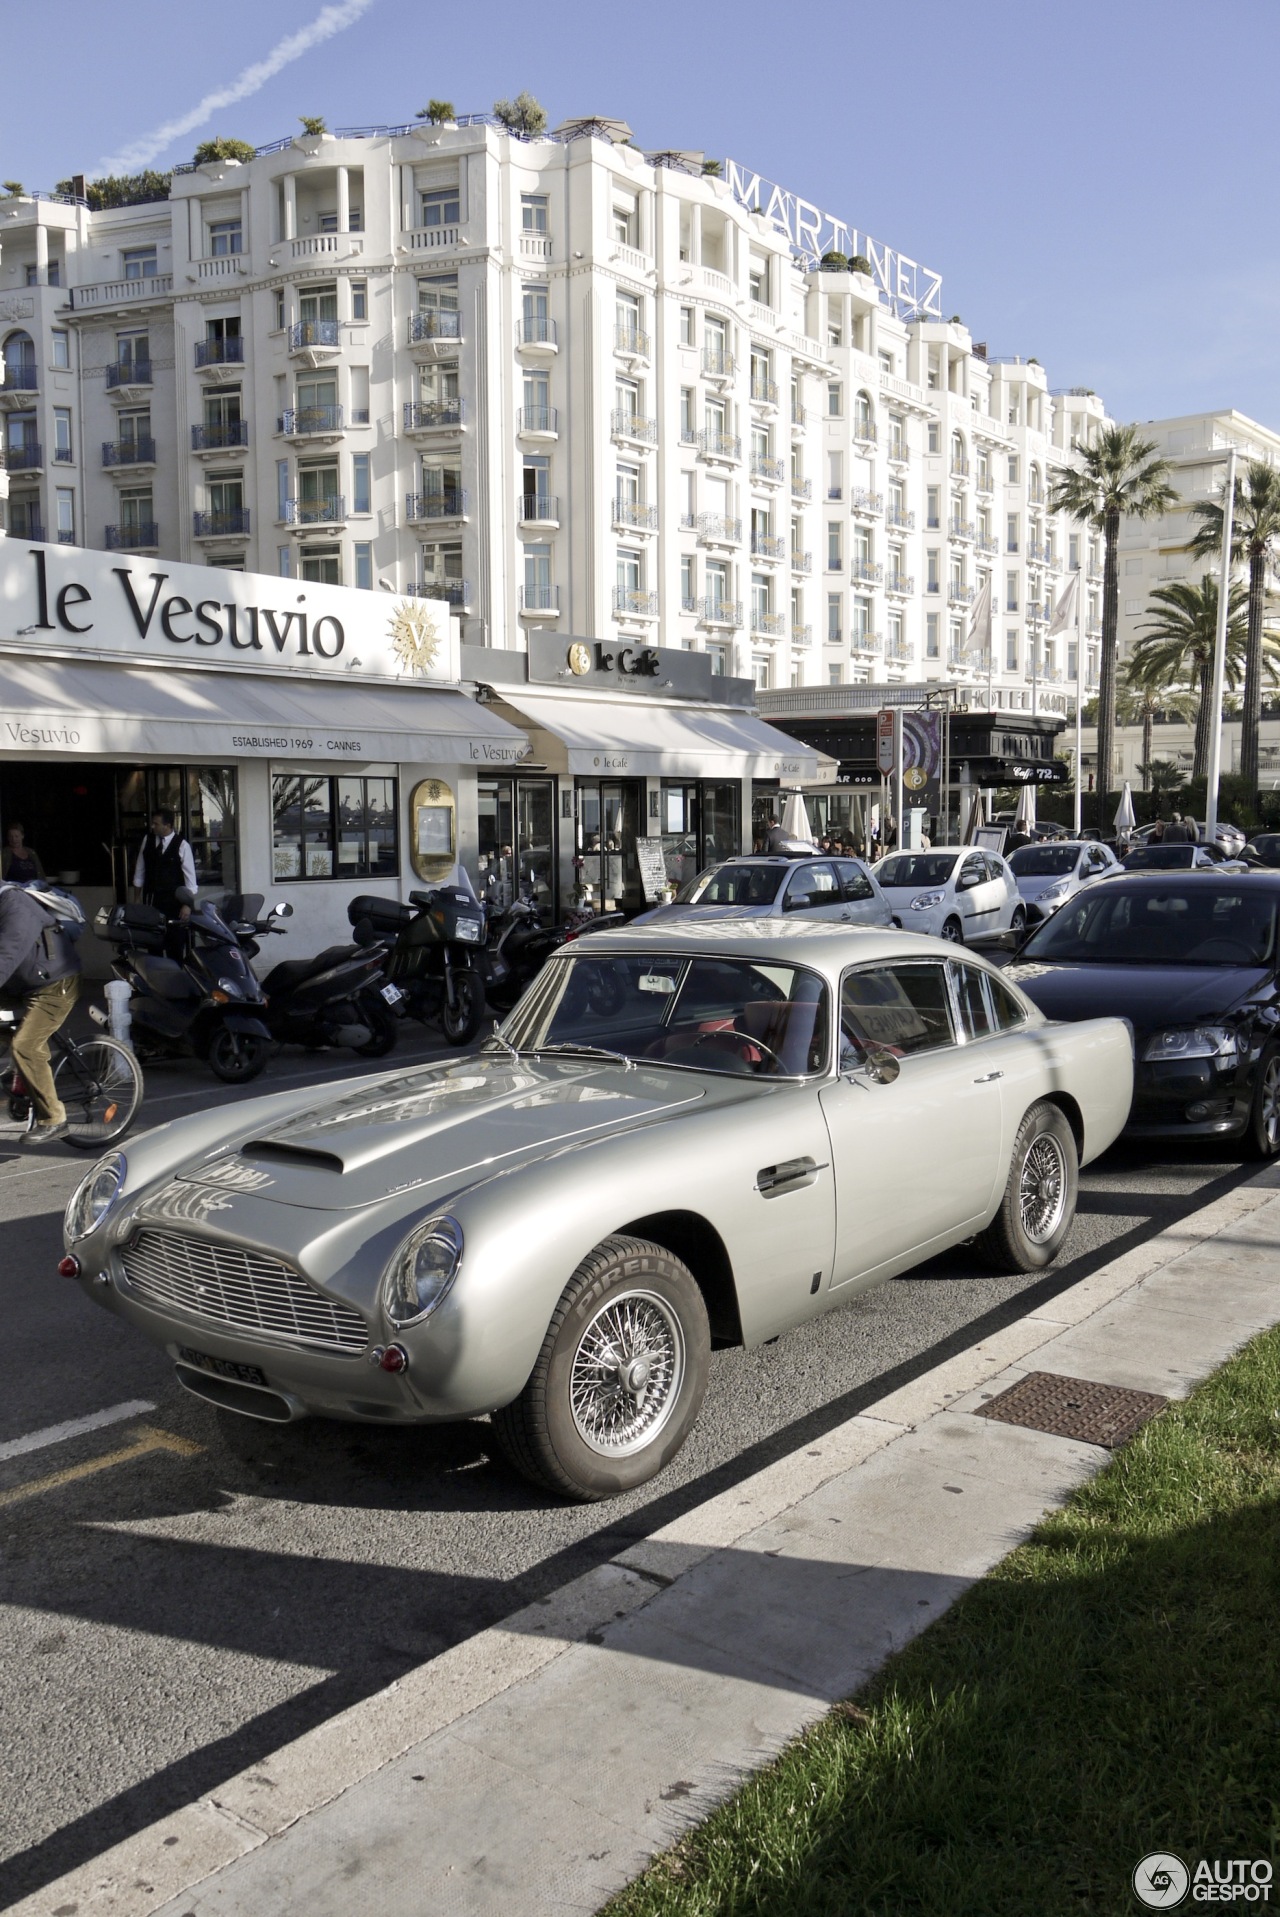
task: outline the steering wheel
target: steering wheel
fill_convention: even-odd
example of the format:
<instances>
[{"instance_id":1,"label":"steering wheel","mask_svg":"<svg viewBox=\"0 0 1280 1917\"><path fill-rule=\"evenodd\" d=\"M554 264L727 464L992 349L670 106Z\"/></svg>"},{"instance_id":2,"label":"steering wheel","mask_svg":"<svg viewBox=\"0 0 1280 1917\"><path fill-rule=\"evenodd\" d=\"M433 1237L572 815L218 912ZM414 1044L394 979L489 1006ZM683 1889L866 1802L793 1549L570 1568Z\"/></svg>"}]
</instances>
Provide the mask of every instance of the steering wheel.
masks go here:
<instances>
[{"instance_id":1,"label":"steering wheel","mask_svg":"<svg viewBox=\"0 0 1280 1917\"><path fill-rule=\"evenodd\" d=\"M1187 960L1198 961L1209 961L1220 960L1225 963L1257 961L1255 950L1244 941L1224 935L1204 940L1184 955Z\"/></svg>"},{"instance_id":2,"label":"steering wheel","mask_svg":"<svg viewBox=\"0 0 1280 1917\"><path fill-rule=\"evenodd\" d=\"M733 1028L726 1030L700 1032L693 1041L695 1047L712 1040L728 1041L732 1043L749 1045L770 1058L781 1070L785 1071L782 1060L777 1053L761 1039Z\"/></svg>"}]
</instances>

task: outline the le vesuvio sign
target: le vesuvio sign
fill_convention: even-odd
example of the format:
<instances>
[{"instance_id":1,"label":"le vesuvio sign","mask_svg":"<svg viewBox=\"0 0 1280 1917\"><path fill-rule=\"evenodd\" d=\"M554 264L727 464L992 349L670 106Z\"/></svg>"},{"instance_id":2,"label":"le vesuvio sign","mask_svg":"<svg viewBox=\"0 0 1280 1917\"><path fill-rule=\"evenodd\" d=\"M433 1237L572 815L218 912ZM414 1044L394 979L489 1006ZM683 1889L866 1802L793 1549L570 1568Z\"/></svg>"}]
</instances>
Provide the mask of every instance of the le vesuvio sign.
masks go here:
<instances>
[{"instance_id":1,"label":"le vesuvio sign","mask_svg":"<svg viewBox=\"0 0 1280 1917\"><path fill-rule=\"evenodd\" d=\"M382 679L404 683L458 683L458 628L444 601L398 597L270 576L9 539L0 541L0 645L33 652L73 650L152 663L212 664L328 675L358 672L362 680Z\"/></svg>"}]
</instances>

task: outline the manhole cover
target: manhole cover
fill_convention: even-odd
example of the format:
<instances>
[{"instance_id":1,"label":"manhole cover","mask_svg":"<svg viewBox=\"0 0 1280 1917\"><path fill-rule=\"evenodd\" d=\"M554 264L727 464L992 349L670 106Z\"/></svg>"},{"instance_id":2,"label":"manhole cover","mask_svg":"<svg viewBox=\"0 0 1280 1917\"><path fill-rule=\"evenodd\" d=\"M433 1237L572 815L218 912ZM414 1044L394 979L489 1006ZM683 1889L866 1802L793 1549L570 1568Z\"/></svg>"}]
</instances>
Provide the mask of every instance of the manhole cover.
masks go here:
<instances>
[{"instance_id":1,"label":"manhole cover","mask_svg":"<svg viewBox=\"0 0 1280 1917\"><path fill-rule=\"evenodd\" d=\"M1160 1395L1051 1373L1033 1372L977 1410L978 1415L1112 1449L1124 1443L1145 1423L1164 1408L1168 1399Z\"/></svg>"}]
</instances>

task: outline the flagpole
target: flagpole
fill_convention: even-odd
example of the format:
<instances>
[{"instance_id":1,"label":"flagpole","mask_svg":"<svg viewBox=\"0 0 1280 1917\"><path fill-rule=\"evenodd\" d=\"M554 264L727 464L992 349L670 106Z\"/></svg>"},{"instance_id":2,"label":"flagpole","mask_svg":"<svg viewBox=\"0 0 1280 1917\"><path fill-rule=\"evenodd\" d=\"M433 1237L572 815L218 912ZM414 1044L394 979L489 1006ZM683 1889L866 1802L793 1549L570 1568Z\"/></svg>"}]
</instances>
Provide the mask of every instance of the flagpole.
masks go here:
<instances>
[{"instance_id":1,"label":"flagpole","mask_svg":"<svg viewBox=\"0 0 1280 1917\"><path fill-rule=\"evenodd\" d=\"M1213 673L1212 712L1207 773L1205 841L1211 843L1216 836L1221 768L1224 693L1233 529L1236 465L1237 449L1233 445L1228 451L1223 503L1222 549Z\"/></svg>"},{"instance_id":2,"label":"flagpole","mask_svg":"<svg viewBox=\"0 0 1280 1917\"><path fill-rule=\"evenodd\" d=\"M1084 567L1083 560L1078 569L1077 600L1077 669L1076 682L1074 832L1078 840L1082 829L1082 748L1083 726L1083 694L1085 682L1086 640Z\"/></svg>"}]
</instances>

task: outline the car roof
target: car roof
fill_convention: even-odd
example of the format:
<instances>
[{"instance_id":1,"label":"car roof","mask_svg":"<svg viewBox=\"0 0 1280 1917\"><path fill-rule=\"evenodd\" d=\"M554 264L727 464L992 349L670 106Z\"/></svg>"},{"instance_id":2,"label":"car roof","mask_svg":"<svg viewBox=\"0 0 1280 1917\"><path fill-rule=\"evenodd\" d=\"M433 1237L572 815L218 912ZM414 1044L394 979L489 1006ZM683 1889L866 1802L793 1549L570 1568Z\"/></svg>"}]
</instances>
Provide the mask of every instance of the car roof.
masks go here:
<instances>
[{"instance_id":1,"label":"car roof","mask_svg":"<svg viewBox=\"0 0 1280 1917\"><path fill-rule=\"evenodd\" d=\"M1137 888L1168 883L1193 876L1197 892L1217 888L1234 893L1244 892L1275 895L1280 893L1280 870L1259 872L1248 870L1224 872L1217 866L1210 865L1194 868L1149 868L1126 870L1121 877L1109 883L1104 896L1110 896L1112 891L1121 892L1127 887Z\"/></svg>"},{"instance_id":2,"label":"car roof","mask_svg":"<svg viewBox=\"0 0 1280 1917\"><path fill-rule=\"evenodd\" d=\"M588 949L614 955L643 952L738 957L757 961L766 956L819 970L834 980L848 965L882 960L933 957L979 959L980 955L959 951L953 943L921 934L835 924L818 919L790 920L780 927L778 919L758 918L706 921L699 918L592 932L561 949L570 956Z\"/></svg>"},{"instance_id":3,"label":"car roof","mask_svg":"<svg viewBox=\"0 0 1280 1917\"><path fill-rule=\"evenodd\" d=\"M790 867L808 860L827 861L832 858L856 858L855 853L815 850L815 852L789 855L776 853L768 854L740 854L716 861L706 869L713 870L735 865L767 865L781 867Z\"/></svg>"}]
</instances>

